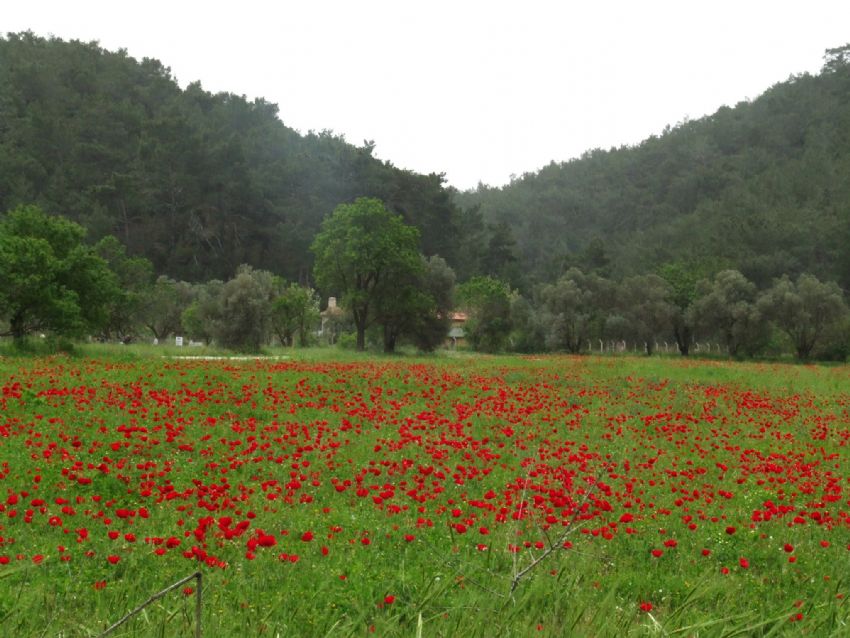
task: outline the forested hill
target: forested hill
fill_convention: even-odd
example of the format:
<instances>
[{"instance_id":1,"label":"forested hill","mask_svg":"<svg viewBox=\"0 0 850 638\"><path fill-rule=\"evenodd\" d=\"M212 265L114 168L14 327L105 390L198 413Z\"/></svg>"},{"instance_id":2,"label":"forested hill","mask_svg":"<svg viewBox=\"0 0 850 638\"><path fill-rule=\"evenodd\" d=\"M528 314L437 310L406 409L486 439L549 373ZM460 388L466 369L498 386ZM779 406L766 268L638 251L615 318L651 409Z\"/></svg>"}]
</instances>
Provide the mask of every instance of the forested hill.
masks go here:
<instances>
[{"instance_id":1,"label":"forested hill","mask_svg":"<svg viewBox=\"0 0 850 638\"><path fill-rule=\"evenodd\" d=\"M570 265L620 276L651 271L665 263L679 261L710 261L712 269L735 267L760 286L766 286L775 275L808 272L850 288L850 134L850 45L828 51L821 74L796 76L769 89L757 99L722 108L710 116L680 124L633 147L591 151L570 162L553 163L502 188L479 187L477 191L456 194L456 202L465 207L478 205L486 222L506 224L513 233L520 265L530 281L553 280Z\"/></svg>"},{"instance_id":2,"label":"forested hill","mask_svg":"<svg viewBox=\"0 0 850 638\"><path fill-rule=\"evenodd\" d=\"M88 228L91 241L112 233L128 246L130 253L150 258L159 273L186 280L229 278L242 262L300 281L308 280L313 259L308 248L321 222L337 205L360 196L377 197L421 230L421 250L459 264L458 213L439 175L419 175L374 158L370 142L359 148L328 132L302 135L280 122L276 105L229 94L210 94L196 82L181 90L167 67L153 59L135 60L122 51L110 53L93 43L69 42L22 33L0 38L0 213L21 204L36 203L49 213L65 215Z\"/></svg>"},{"instance_id":3,"label":"forested hill","mask_svg":"<svg viewBox=\"0 0 850 638\"><path fill-rule=\"evenodd\" d=\"M185 280L228 279L242 262L302 282L309 282L313 256L309 248L323 218L339 204L363 196L376 197L420 229L422 253L443 255L462 281L475 274L493 274L529 292L535 283L553 281L571 266L616 278L650 272L669 262L689 262L703 273L734 267L762 288L778 275L807 272L850 288L850 165L850 45L829 51L821 74L796 76L752 100L676 126L633 147L590 151L577 160L553 164L501 187L452 194L439 175L419 175L375 158L371 142L358 148L329 132L301 134L280 122L276 105L225 93L211 94L194 82L182 90L163 63L104 50L94 43L68 42L21 33L0 38L0 212L30 203L83 224L92 242L110 233L126 244L131 254L149 257L158 273Z\"/></svg>"}]
</instances>

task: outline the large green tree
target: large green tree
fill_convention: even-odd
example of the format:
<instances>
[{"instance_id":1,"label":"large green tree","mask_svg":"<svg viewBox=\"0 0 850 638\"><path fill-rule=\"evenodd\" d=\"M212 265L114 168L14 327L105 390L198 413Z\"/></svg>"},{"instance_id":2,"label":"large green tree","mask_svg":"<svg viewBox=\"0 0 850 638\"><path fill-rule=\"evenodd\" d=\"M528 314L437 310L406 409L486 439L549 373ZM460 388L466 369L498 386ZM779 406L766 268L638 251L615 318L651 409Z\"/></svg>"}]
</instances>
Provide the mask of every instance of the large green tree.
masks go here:
<instances>
[{"instance_id":1,"label":"large green tree","mask_svg":"<svg viewBox=\"0 0 850 638\"><path fill-rule=\"evenodd\" d=\"M120 290L108 306L108 318L103 328L102 335L104 339L131 339L136 336L140 322L143 303L153 284L153 266L150 261L142 257L132 257L127 255L125 246L110 234L105 237L94 246L96 253L106 261L112 271L116 274Z\"/></svg>"},{"instance_id":2,"label":"large green tree","mask_svg":"<svg viewBox=\"0 0 850 638\"><path fill-rule=\"evenodd\" d=\"M274 277L269 271L256 270L246 265L238 267L235 276L223 285L219 297L219 318L214 324L214 339L222 346L242 351L258 352L269 336L272 304L275 292Z\"/></svg>"},{"instance_id":3,"label":"large green tree","mask_svg":"<svg viewBox=\"0 0 850 638\"><path fill-rule=\"evenodd\" d=\"M468 314L468 319L464 328L470 343L476 351L497 352L505 348L513 325L511 312L512 294L508 284L492 277L474 277L458 286L457 295L460 305Z\"/></svg>"},{"instance_id":4,"label":"large green tree","mask_svg":"<svg viewBox=\"0 0 850 638\"><path fill-rule=\"evenodd\" d=\"M147 288L141 296L139 303L139 318L141 322L151 333L157 341L162 341L172 334L178 335L182 327L182 315L193 302L194 291L192 285L184 281L177 281L166 276L159 276L153 285Z\"/></svg>"},{"instance_id":5,"label":"large green tree","mask_svg":"<svg viewBox=\"0 0 850 638\"><path fill-rule=\"evenodd\" d=\"M662 265L658 270L658 274L669 286L667 299L673 308L670 317L672 329L680 355L688 356L693 338L693 315L687 311L698 296L697 287L700 281L708 277L712 271L711 264L689 260L683 260L676 262L670 262Z\"/></svg>"},{"instance_id":6,"label":"large green tree","mask_svg":"<svg viewBox=\"0 0 850 638\"><path fill-rule=\"evenodd\" d=\"M628 328L629 336L643 344L647 356L653 353L656 340L663 337L668 331L676 310L675 306L669 301L671 287L664 279L657 275L650 274L628 278L621 283L616 305Z\"/></svg>"},{"instance_id":7,"label":"large green tree","mask_svg":"<svg viewBox=\"0 0 850 638\"><path fill-rule=\"evenodd\" d=\"M758 306L765 316L772 320L791 339L798 359L808 359L812 353L840 324L849 313L841 289L833 282L823 283L812 275L802 274L793 282L786 276L776 281L772 287L759 298Z\"/></svg>"},{"instance_id":8,"label":"large green tree","mask_svg":"<svg viewBox=\"0 0 850 638\"><path fill-rule=\"evenodd\" d=\"M760 349L766 338L765 322L755 302L757 293L756 286L737 270L725 270L720 272L711 280L702 280L697 287L698 296L689 309L690 321L706 335L715 335L720 338L731 356L736 356L742 353L753 355Z\"/></svg>"},{"instance_id":9,"label":"large green tree","mask_svg":"<svg viewBox=\"0 0 850 638\"><path fill-rule=\"evenodd\" d=\"M285 285L279 279L276 283L277 293L271 304L270 318L272 328L283 346L293 346L297 335L299 346L304 347L309 343L311 329L317 325L320 319L319 304L319 297L313 289L293 283Z\"/></svg>"},{"instance_id":10,"label":"large green tree","mask_svg":"<svg viewBox=\"0 0 850 638\"><path fill-rule=\"evenodd\" d=\"M594 274L587 274L576 268L570 268L556 283L543 286L540 293L543 307L545 321L548 325L546 340L548 347L557 350L565 350L572 353L580 353L589 341L602 336L607 315L613 304L614 296L614 286L609 280Z\"/></svg>"},{"instance_id":11,"label":"large green tree","mask_svg":"<svg viewBox=\"0 0 850 638\"><path fill-rule=\"evenodd\" d=\"M76 336L101 329L107 321L110 306L119 294L116 277L105 261L83 242L86 232L84 228L62 217L48 215L36 206L21 206L9 212L0 221L0 315L8 324L7 334L19 341L33 331L49 331L62 335Z\"/></svg>"},{"instance_id":12,"label":"large green tree","mask_svg":"<svg viewBox=\"0 0 850 638\"><path fill-rule=\"evenodd\" d=\"M398 339L408 339L423 351L431 351L444 342L451 325L451 311L453 307L454 272L440 256L434 256L429 259L422 257L419 271L411 271L406 278L395 281L382 288L376 300L376 322L382 327L384 352L394 353Z\"/></svg>"},{"instance_id":13,"label":"large green tree","mask_svg":"<svg viewBox=\"0 0 850 638\"><path fill-rule=\"evenodd\" d=\"M401 217L390 212L379 199L371 198L359 198L352 203L338 205L332 215L326 218L311 247L315 255L314 277L320 289L340 297L342 305L350 311L355 325L357 350L365 350L365 334L367 327L375 320L377 299L397 285L407 286L411 276L422 268L418 248L419 233L417 229L404 223Z\"/></svg>"}]
</instances>

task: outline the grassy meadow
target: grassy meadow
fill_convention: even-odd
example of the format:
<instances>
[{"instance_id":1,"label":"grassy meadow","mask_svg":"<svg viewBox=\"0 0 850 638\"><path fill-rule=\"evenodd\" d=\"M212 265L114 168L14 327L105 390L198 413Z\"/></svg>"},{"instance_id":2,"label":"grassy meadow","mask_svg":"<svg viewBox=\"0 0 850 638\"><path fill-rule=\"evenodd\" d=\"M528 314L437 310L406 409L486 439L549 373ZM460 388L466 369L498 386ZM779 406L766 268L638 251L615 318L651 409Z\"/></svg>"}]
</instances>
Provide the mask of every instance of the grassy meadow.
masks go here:
<instances>
[{"instance_id":1,"label":"grassy meadow","mask_svg":"<svg viewBox=\"0 0 850 638\"><path fill-rule=\"evenodd\" d=\"M71 356L0 357L0 636L95 636L158 590L198 570L203 574L202 624L204 636L845 636L850 615L850 368L637 357L482 357L469 355L385 358L323 350L275 353L278 359L176 359L190 350L88 347ZM193 636L196 593L191 582L154 602L112 636Z\"/></svg>"}]
</instances>

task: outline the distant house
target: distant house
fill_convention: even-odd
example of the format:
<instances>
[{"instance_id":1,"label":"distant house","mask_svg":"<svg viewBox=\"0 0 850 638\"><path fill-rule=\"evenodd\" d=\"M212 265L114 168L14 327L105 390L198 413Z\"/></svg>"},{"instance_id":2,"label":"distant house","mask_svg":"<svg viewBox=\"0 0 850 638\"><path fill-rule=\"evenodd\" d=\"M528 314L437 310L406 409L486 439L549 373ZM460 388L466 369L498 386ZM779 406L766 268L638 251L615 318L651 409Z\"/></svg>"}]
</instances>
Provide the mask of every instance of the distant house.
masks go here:
<instances>
[{"instance_id":1,"label":"distant house","mask_svg":"<svg viewBox=\"0 0 850 638\"><path fill-rule=\"evenodd\" d=\"M447 341L446 346L452 349L456 349L459 345L462 346L466 343L466 335L464 327L468 319L467 313L461 312L452 312L451 317L451 326L447 336Z\"/></svg>"}]
</instances>

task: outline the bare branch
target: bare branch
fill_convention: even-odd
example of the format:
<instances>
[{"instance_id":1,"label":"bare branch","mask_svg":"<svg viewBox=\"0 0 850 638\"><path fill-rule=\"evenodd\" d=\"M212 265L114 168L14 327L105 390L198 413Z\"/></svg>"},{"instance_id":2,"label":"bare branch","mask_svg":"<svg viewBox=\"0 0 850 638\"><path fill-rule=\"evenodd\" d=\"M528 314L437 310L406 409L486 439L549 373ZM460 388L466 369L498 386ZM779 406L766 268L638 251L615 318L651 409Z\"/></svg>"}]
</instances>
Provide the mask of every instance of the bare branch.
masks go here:
<instances>
[{"instance_id":1,"label":"bare branch","mask_svg":"<svg viewBox=\"0 0 850 638\"><path fill-rule=\"evenodd\" d=\"M176 582L157 593L152 596L140 605L105 630L98 638L103 638L119 627L132 617L140 612L148 605L162 597L166 594L193 579L197 579L195 618L195 638L201 638L201 602L202 576L201 572L196 572Z\"/></svg>"}]
</instances>

